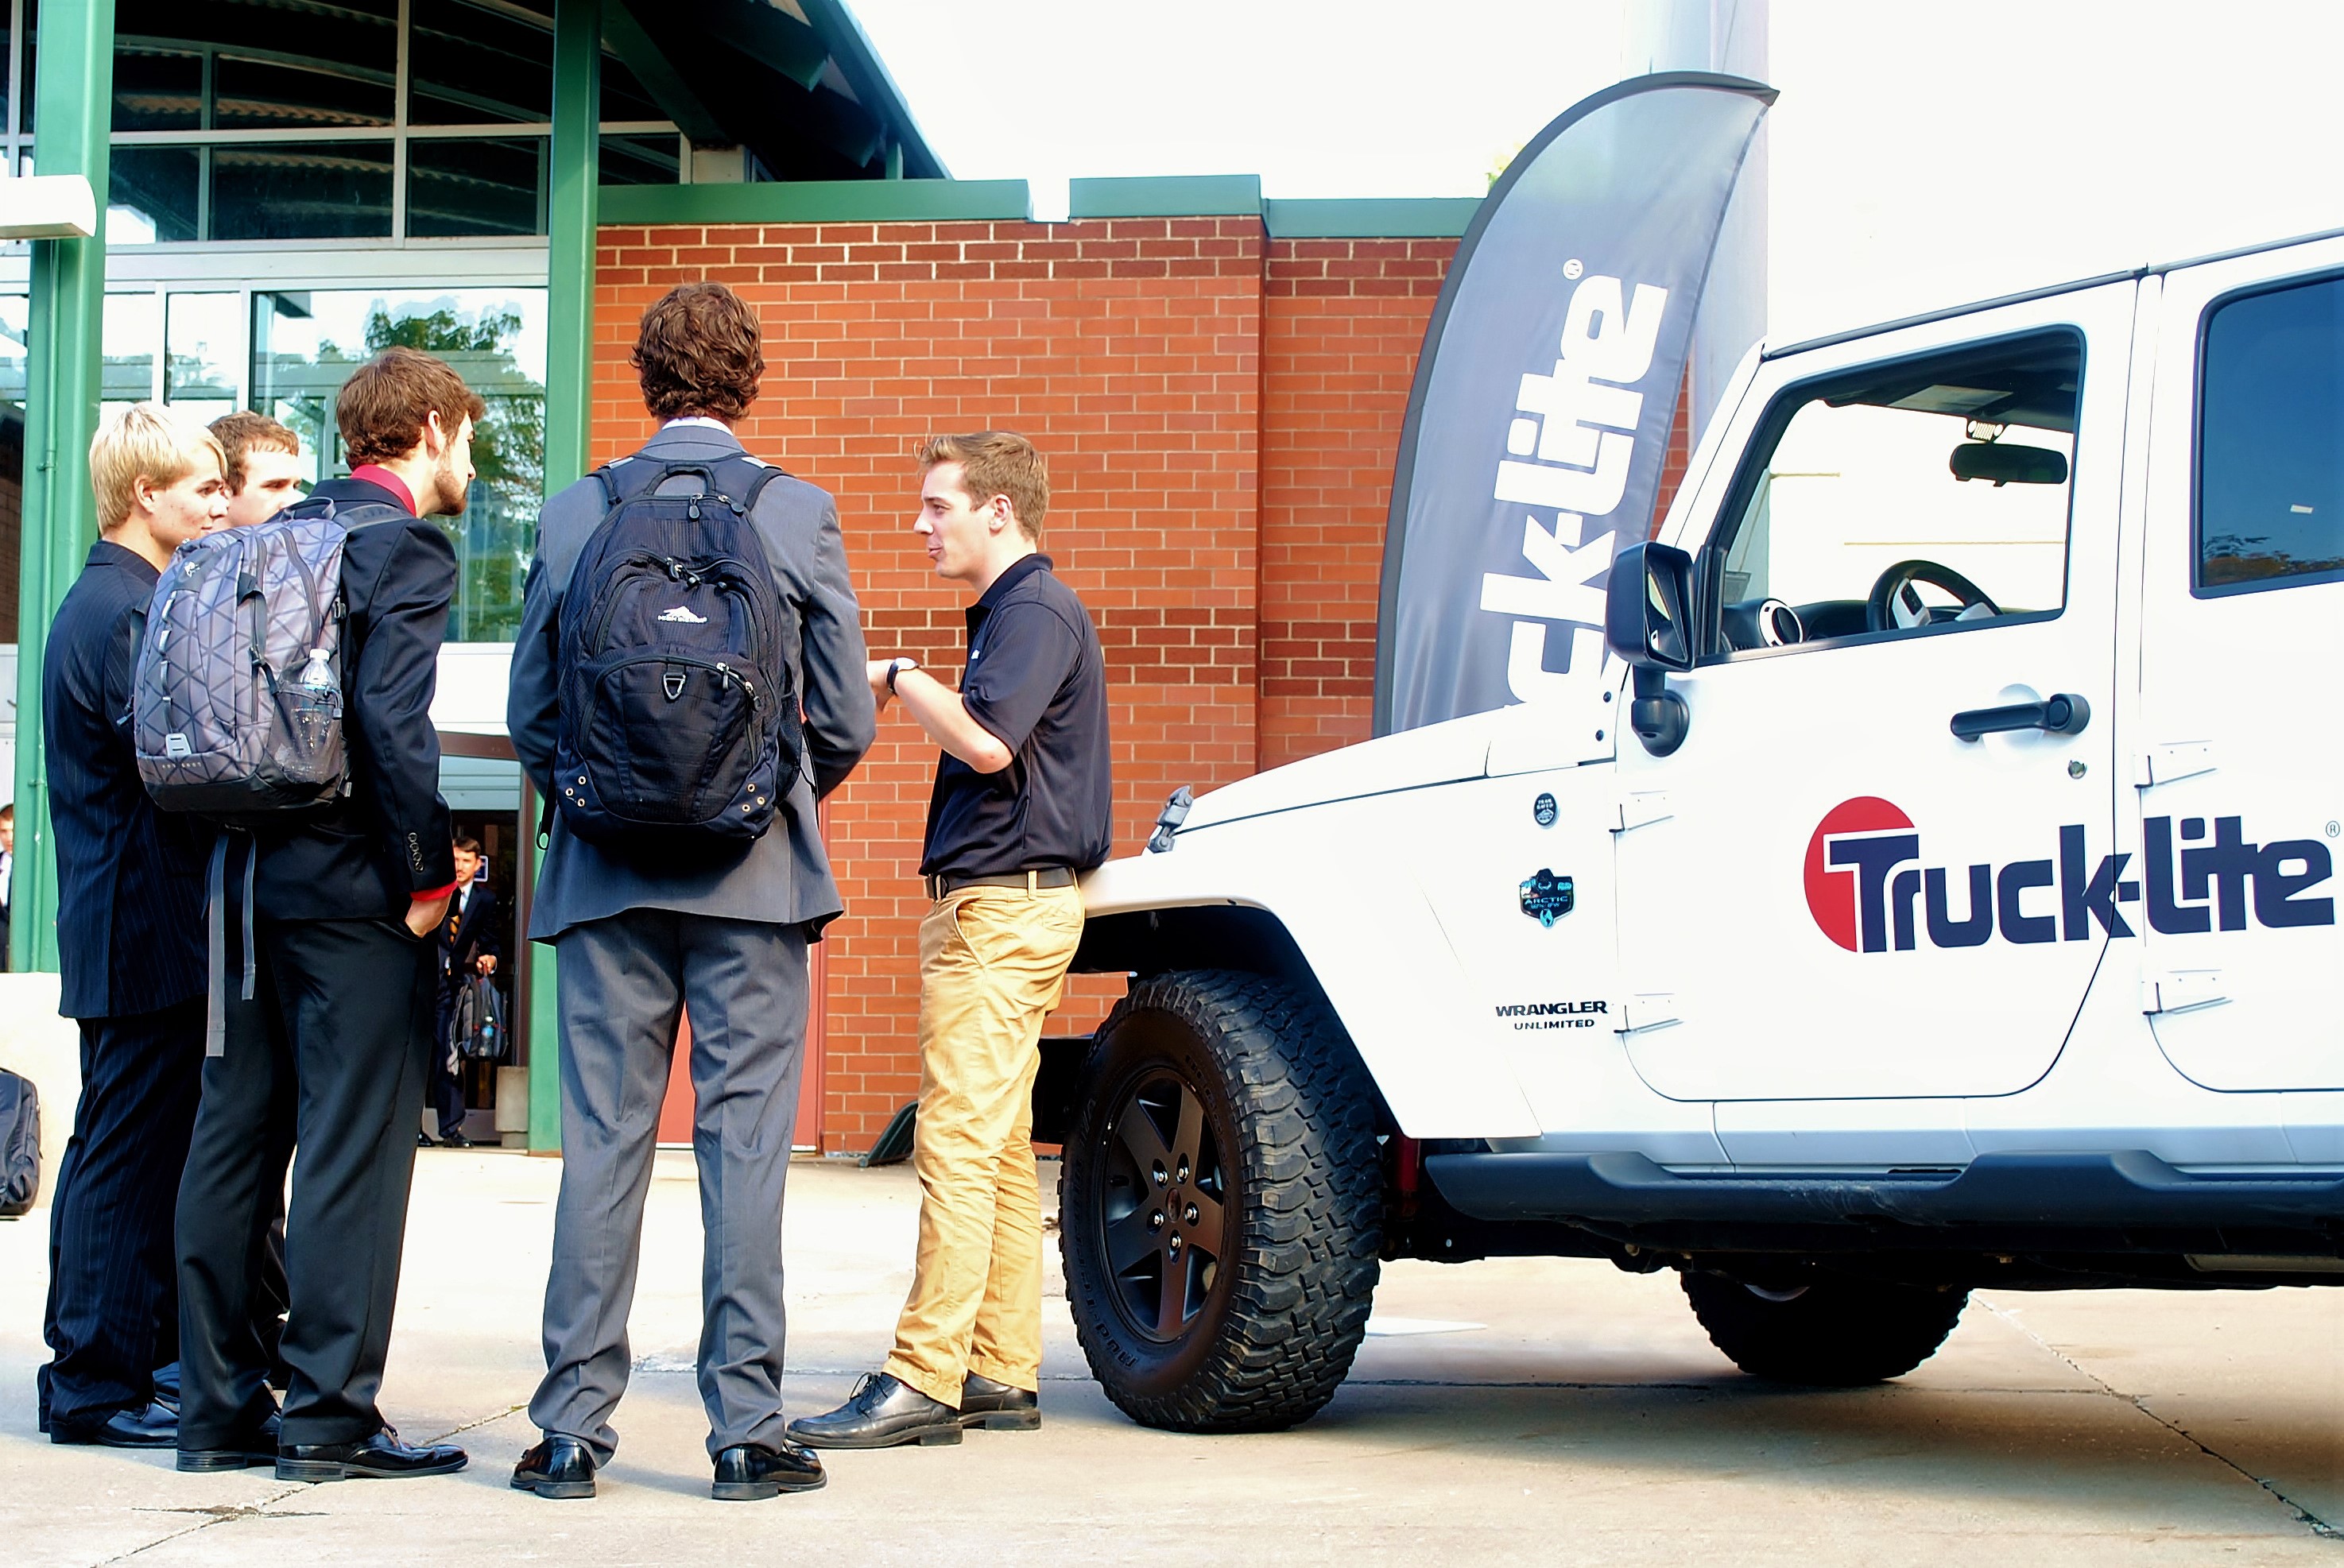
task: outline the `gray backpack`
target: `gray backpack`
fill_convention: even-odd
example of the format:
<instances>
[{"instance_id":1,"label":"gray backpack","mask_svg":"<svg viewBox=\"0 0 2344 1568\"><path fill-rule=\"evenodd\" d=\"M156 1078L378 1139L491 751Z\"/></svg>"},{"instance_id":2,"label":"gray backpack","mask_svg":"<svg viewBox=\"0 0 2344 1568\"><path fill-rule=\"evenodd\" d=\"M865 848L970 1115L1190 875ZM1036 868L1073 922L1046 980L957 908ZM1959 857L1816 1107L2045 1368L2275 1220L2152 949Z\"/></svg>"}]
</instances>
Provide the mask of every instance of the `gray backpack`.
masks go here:
<instances>
[{"instance_id":1,"label":"gray backpack","mask_svg":"<svg viewBox=\"0 0 2344 1568\"><path fill-rule=\"evenodd\" d=\"M387 502L359 502L343 507L319 497L296 504L266 523L208 534L181 546L163 572L148 605L131 678L133 740L140 776L157 805L237 825L328 802L347 791L343 712L341 558L347 536L356 528L408 515Z\"/></svg>"}]
</instances>

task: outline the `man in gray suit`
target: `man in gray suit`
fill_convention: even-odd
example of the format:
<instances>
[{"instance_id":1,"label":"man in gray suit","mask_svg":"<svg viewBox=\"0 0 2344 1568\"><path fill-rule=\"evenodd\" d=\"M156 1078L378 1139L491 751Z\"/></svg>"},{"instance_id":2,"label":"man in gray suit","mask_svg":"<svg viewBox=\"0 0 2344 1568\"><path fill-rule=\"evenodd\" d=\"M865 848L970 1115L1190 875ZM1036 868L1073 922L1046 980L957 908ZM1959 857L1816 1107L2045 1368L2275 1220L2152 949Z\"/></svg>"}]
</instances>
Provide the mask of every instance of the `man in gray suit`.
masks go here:
<instances>
[{"instance_id":1,"label":"man in gray suit","mask_svg":"<svg viewBox=\"0 0 2344 1568\"><path fill-rule=\"evenodd\" d=\"M783 807L764 835L712 859L577 834L557 814L540 875L528 936L554 943L559 956L562 1173L542 1331L548 1371L529 1408L543 1439L521 1458L511 1485L550 1498L589 1497L617 1442L610 1422L631 1364L626 1334L658 1117L682 1011L690 1010L696 1157L705 1238L698 1384L709 1417L715 1498L743 1501L823 1484L819 1460L783 1435L781 1220L808 1012L806 945L843 907L817 829L816 802L847 777L874 736L874 707L835 506L823 490L782 475L757 488L749 520L773 569L783 624L781 645L803 708L804 766L783 784ZM645 312L631 359L660 433L610 473L622 492L646 464L700 464L738 479L752 462L730 429L755 400L763 362L754 312L721 283L677 287ZM551 774L559 726L560 633L567 597L583 612L594 587L568 581L609 502L591 475L546 501L511 668L508 723L517 754L548 800L560 798ZM656 485L660 494L718 489L705 476L678 473Z\"/></svg>"}]
</instances>

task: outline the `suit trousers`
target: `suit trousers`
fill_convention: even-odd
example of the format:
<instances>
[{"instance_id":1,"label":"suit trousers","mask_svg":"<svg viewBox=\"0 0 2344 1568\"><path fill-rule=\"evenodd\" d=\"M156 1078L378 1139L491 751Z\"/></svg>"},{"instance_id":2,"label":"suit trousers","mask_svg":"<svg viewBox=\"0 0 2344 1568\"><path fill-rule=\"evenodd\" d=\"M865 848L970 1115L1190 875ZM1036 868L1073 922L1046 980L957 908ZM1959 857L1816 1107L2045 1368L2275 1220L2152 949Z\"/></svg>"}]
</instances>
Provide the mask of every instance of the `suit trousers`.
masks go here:
<instances>
[{"instance_id":1,"label":"suit trousers","mask_svg":"<svg viewBox=\"0 0 2344 1568\"><path fill-rule=\"evenodd\" d=\"M152 1372L177 1355L177 1316L172 1268L172 1206L194 1123L204 1047L205 1006L199 998L156 1012L80 1021L82 1086L70 1139L60 1163L51 1219L50 1280L43 1327L53 1358L37 1377L42 1423L96 1424L117 1410L143 1408L152 1396Z\"/></svg>"},{"instance_id":2,"label":"suit trousers","mask_svg":"<svg viewBox=\"0 0 2344 1568\"><path fill-rule=\"evenodd\" d=\"M1042 1245L1037 1179L1030 1135L1040 1028L1057 1004L1082 932L1085 908L1078 890L970 887L935 902L920 926L922 1084L915 1126L914 1164L923 1191L914 1278L884 1371L931 1398L957 1408L967 1371L1029 1391L1037 1390L1041 1351Z\"/></svg>"},{"instance_id":3,"label":"suit trousers","mask_svg":"<svg viewBox=\"0 0 2344 1568\"><path fill-rule=\"evenodd\" d=\"M450 1039L461 978L442 974L438 980L435 1030L431 1063L429 1103L436 1115L439 1135L443 1140L460 1131L467 1111L461 1077L461 1058L451 1069Z\"/></svg>"},{"instance_id":4,"label":"suit trousers","mask_svg":"<svg viewBox=\"0 0 2344 1568\"><path fill-rule=\"evenodd\" d=\"M264 1021L278 1032L294 1079L295 1160L285 1248L290 1310L281 1351L290 1373L280 1441L290 1445L361 1441L385 1424L377 1403L391 1330L434 1010L437 963L432 941L414 938L395 920L262 921L258 934L259 982L268 1001ZM274 1134L268 1119L276 1094L255 1091L224 1104L218 1128L206 1128L207 1148L232 1148L240 1136L250 1168L235 1178L207 1158L206 1173L224 1194L267 1188ZM202 1421L239 1403L237 1384L216 1385L205 1371ZM254 1228L249 1211L223 1228L230 1238L250 1238ZM206 1265L225 1279L235 1270L233 1261Z\"/></svg>"},{"instance_id":5,"label":"suit trousers","mask_svg":"<svg viewBox=\"0 0 2344 1568\"><path fill-rule=\"evenodd\" d=\"M182 1394L179 1444L189 1450L232 1448L276 1409L268 1377L280 1351L285 1290L281 1229L285 1181L293 1150L298 1103L294 1062L278 1004L273 971L264 965L251 1001L229 993L223 1055L204 1060L201 1104L178 1199L177 1223Z\"/></svg>"},{"instance_id":6,"label":"suit trousers","mask_svg":"<svg viewBox=\"0 0 2344 1568\"><path fill-rule=\"evenodd\" d=\"M631 1361L626 1326L640 1263L642 1225L660 1114L681 1017L689 1008L695 1155L704 1238L698 1385L710 1424L709 1453L747 1442L776 1447L783 1439L782 1211L795 1118L808 998L803 928L640 908L572 927L559 939L562 1168L542 1330L547 1372L529 1407L539 1428L581 1439L606 1463L618 1444L610 1419L625 1389Z\"/></svg>"}]
</instances>

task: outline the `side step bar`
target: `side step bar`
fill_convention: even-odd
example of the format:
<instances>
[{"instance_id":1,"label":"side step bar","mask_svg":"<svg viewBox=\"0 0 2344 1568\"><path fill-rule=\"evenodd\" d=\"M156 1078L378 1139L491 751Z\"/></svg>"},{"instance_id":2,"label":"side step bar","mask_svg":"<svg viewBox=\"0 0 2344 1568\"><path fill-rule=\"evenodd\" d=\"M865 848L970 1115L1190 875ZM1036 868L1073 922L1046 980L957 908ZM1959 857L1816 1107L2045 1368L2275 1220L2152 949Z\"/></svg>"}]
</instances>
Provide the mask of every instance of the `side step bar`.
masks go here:
<instances>
[{"instance_id":1,"label":"side step bar","mask_svg":"<svg viewBox=\"0 0 2344 1568\"><path fill-rule=\"evenodd\" d=\"M2257 1227L2291 1229L2344 1228L2344 1173L2321 1172L2276 1177L2186 1174L2147 1151L1981 1155L1959 1172L1868 1175L1678 1175L1639 1154L1480 1153L1432 1155L1424 1168L1444 1199L1462 1213L1487 1220L1559 1220L1615 1225L1991 1226L1999 1228Z\"/></svg>"}]
</instances>

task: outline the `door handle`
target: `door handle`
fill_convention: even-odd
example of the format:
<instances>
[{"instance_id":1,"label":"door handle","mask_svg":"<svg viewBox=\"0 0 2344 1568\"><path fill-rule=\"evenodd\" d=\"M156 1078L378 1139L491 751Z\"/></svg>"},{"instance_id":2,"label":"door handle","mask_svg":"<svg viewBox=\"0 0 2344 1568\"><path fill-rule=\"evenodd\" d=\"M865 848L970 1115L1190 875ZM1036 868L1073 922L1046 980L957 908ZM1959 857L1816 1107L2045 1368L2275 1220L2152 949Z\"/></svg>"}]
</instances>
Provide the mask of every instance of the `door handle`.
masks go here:
<instances>
[{"instance_id":1,"label":"door handle","mask_svg":"<svg viewBox=\"0 0 2344 1568\"><path fill-rule=\"evenodd\" d=\"M1975 742L1985 734L2036 729L2048 733L2071 734L2080 733L2089 723L2091 711L2086 699L2079 694L2059 693L2040 702L1973 710L1955 713L1951 719L1951 733L1963 741Z\"/></svg>"}]
</instances>

